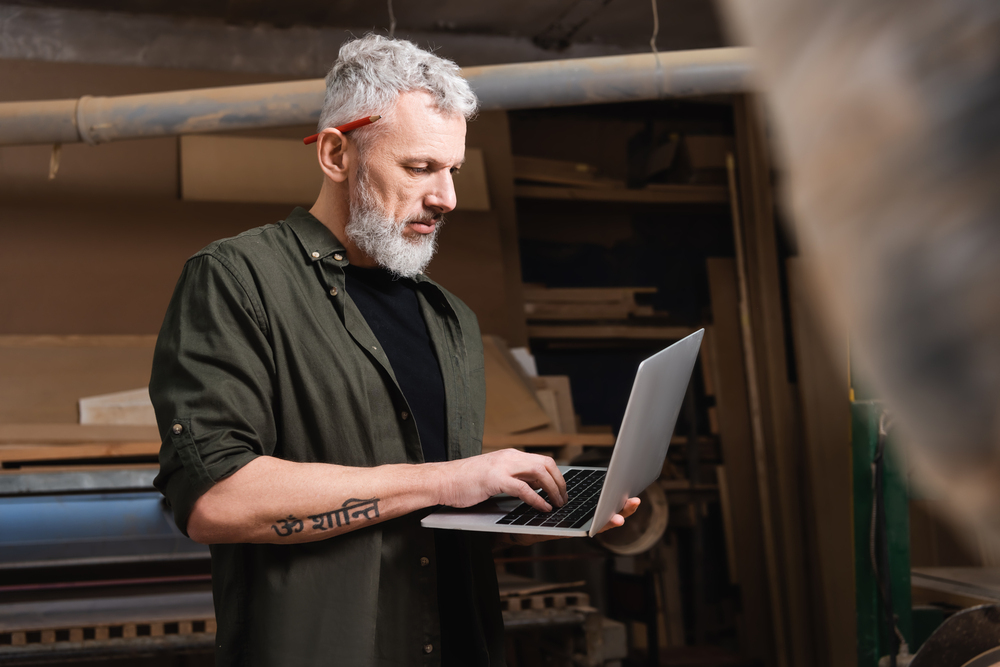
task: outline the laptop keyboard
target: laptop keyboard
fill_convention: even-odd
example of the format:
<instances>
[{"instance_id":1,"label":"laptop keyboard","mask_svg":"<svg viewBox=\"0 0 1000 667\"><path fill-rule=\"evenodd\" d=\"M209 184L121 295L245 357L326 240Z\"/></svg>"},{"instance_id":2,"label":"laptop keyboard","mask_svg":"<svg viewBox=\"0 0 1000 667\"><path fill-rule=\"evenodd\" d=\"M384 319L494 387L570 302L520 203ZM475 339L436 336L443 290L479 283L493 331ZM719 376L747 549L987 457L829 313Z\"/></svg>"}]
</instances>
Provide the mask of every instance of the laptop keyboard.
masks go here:
<instances>
[{"instance_id":1,"label":"laptop keyboard","mask_svg":"<svg viewBox=\"0 0 1000 667\"><path fill-rule=\"evenodd\" d=\"M606 470L592 470L570 469L564 473L569 501L562 507L550 512L542 512L523 502L495 523L502 525L520 525L565 528L579 528L586 524L591 518L596 508L605 477ZM549 503L547 495L542 491L541 496Z\"/></svg>"}]
</instances>

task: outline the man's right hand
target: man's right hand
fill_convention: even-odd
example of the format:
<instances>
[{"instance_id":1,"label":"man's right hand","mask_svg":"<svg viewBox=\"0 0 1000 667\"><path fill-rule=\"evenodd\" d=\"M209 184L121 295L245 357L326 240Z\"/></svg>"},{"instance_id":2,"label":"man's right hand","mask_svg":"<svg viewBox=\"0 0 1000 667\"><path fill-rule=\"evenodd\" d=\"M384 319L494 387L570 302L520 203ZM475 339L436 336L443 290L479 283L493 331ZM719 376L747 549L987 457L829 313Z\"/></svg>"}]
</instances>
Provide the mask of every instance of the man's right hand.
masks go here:
<instances>
[{"instance_id":1,"label":"man's right hand","mask_svg":"<svg viewBox=\"0 0 1000 667\"><path fill-rule=\"evenodd\" d=\"M446 471L439 504L455 507L468 507L479 503L496 494L505 493L519 498L530 506L542 511L551 511L552 507L534 489L541 488L558 508L568 500L565 481L555 462L551 457L527 453L512 449L504 449L485 454L442 464L442 470Z\"/></svg>"}]
</instances>

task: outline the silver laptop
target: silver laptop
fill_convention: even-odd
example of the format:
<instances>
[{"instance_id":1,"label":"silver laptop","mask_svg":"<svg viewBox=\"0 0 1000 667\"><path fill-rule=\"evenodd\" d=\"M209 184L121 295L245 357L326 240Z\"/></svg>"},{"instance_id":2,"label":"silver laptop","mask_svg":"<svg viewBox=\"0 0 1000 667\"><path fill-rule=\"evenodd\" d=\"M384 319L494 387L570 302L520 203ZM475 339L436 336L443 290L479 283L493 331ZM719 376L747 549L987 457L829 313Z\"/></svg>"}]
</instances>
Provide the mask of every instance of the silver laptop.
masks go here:
<instances>
[{"instance_id":1,"label":"silver laptop","mask_svg":"<svg viewBox=\"0 0 1000 667\"><path fill-rule=\"evenodd\" d=\"M501 494L471 508L439 508L420 521L423 527L486 532L570 536L593 536L623 507L628 498L636 496L659 477L704 333L702 329L645 360L639 366L610 463L608 468L559 466L567 482L569 503L548 513L539 512L512 496Z\"/></svg>"}]
</instances>

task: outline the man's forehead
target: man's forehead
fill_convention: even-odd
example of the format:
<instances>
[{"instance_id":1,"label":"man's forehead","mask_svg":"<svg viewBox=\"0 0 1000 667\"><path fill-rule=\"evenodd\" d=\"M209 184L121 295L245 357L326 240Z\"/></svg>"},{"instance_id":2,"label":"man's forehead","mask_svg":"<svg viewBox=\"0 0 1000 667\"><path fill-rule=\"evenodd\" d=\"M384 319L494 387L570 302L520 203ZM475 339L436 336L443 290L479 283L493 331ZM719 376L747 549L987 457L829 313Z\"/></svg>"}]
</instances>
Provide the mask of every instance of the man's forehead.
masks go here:
<instances>
[{"instance_id":1,"label":"man's forehead","mask_svg":"<svg viewBox=\"0 0 1000 667\"><path fill-rule=\"evenodd\" d=\"M402 94L393 109L386 113L387 119L385 138L393 148L392 152L408 159L424 158L428 161L438 162L444 160L451 162L464 161L466 126L465 118L459 114L444 113L439 110L432 96L422 90Z\"/></svg>"}]
</instances>

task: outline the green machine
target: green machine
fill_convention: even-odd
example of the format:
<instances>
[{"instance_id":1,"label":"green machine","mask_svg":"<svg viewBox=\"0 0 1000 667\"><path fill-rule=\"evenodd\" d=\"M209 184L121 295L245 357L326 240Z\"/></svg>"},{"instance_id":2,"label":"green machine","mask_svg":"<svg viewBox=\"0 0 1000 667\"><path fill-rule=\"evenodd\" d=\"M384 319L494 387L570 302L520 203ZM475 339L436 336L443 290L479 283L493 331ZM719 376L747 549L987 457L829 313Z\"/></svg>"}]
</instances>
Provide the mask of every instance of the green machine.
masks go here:
<instances>
[{"instance_id":1,"label":"green machine","mask_svg":"<svg viewBox=\"0 0 1000 667\"><path fill-rule=\"evenodd\" d=\"M897 451L891 445L891 423L880 402L872 400L854 400L851 404L851 423L854 539L858 650L858 667L878 667L880 657L899 653L904 641L910 652L915 651L910 576L909 495L905 467Z\"/></svg>"}]
</instances>

